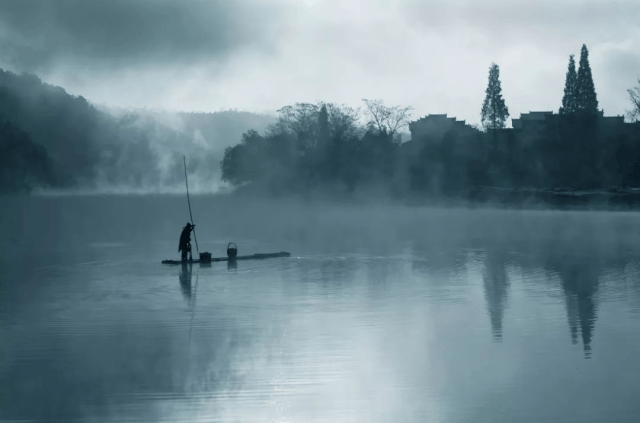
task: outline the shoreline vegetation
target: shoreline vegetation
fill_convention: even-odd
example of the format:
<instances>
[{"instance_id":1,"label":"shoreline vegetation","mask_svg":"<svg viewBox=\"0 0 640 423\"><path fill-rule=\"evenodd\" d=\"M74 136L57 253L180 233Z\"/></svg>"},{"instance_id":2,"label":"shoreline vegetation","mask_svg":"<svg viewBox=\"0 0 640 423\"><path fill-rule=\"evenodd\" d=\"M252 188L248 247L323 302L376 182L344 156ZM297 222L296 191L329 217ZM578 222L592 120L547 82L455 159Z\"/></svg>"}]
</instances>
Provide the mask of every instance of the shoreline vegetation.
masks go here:
<instances>
[{"instance_id":1,"label":"shoreline vegetation","mask_svg":"<svg viewBox=\"0 0 640 423\"><path fill-rule=\"evenodd\" d=\"M426 116L417 120L411 120L411 108L396 106L388 107L380 100L363 100L366 123L360 124L357 111L348 106L321 102L314 104L300 103L280 109L277 123L262 134L255 131L247 131L239 144L227 148L221 164L223 180L248 195L295 196L301 197L320 196L343 198L379 197L414 204L491 205L514 208L637 208L640 204L637 189L640 185L640 104L637 100L640 87L628 90L632 106L625 123L624 116L606 116L599 108L588 57L588 48L582 45L578 71L572 54L569 58L564 95L557 114L552 111L530 112L512 120L512 129L505 126L510 113L502 93L499 67L495 63L490 66L485 98L480 112L482 126L469 125L444 114ZM409 142L401 142L399 130L407 126L412 134Z\"/></svg>"},{"instance_id":2,"label":"shoreline vegetation","mask_svg":"<svg viewBox=\"0 0 640 423\"><path fill-rule=\"evenodd\" d=\"M416 205L440 205L476 207L579 209L639 209L640 205L640 86L628 90L631 108L626 116L607 117L599 108L586 49L583 44L577 71L574 56L570 55L564 91L558 112L531 112L512 119L512 128L506 127L510 112L500 84L500 69L496 63L490 66L485 100L479 108L481 125L470 125L444 115L429 115L414 121L411 107L388 106L381 100L364 100L359 108L327 102L301 103L281 108L275 117L235 111L209 113L169 114L99 108L29 74L18 75L0 69L0 195L35 195L39 196L152 194L165 195L182 193L183 176L182 155L187 155L190 178L194 180L194 193L247 198L326 200L351 203L382 202Z\"/></svg>"}]
</instances>

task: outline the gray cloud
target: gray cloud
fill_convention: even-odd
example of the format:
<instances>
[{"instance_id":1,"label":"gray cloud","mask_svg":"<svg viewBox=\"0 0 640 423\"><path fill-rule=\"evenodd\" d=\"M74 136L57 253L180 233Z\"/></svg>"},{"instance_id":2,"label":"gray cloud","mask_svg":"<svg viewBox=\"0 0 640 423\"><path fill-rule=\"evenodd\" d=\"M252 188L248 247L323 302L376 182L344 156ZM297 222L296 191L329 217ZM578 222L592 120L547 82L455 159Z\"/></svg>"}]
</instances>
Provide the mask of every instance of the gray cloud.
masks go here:
<instances>
[{"instance_id":1,"label":"gray cloud","mask_svg":"<svg viewBox=\"0 0 640 423\"><path fill-rule=\"evenodd\" d=\"M523 42L544 44L550 49L562 48L580 43L610 42L637 34L640 22L637 18L640 14L640 2L633 0L622 0L614 2L599 0L545 0L535 1L453 0L445 1L439 0L426 2L418 0L410 0L404 3L403 10L408 22L412 25L426 30L449 35L466 31L472 31L494 43L495 47Z\"/></svg>"},{"instance_id":2,"label":"gray cloud","mask_svg":"<svg viewBox=\"0 0 640 423\"><path fill-rule=\"evenodd\" d=\"M640 2L633 0L608 1L604 0L525 1L465 0L436 0L430 1L408 0L399 6L404 21L419 34L438 38L455 52L484 57L487 64L495 60L504 71L505 93L515 112L539 109L555 110L559 107L569 53L579 58L582 43L587 45L601 108L608 114L621 114L627 106L626 90L639 76L640 46ZM478 64L475 60L469 63L469 68Z\"/></svg>"},{"instance_id":3,"label":"gray cloud","mask_svg":"<svg viewBox=\"0 0 640 423\"><path fill-rule=\"evenodd\" d=\"M22 0L0 2L0 44L6 61L24 71L45 71L61 63L91 68L111 69L119 67L191 65L213 60L224 60L240 49L254 47L263 53L273 51L279 38L280 23L292 9L285 1L270 2L255 0L232 1L222 0L107 0L103 1L85 0Z\"/></svg>"},{"instance_id":4,"label":"gray cloud","mask_svg":"<svg viewBox=\"0 0 640 423\"><path fill-rule=\"evenodd\" d=\"M626 89L636 84L640 59L640 2L633 0L542 0L534 2L527 0L319 0L310 8L303 0L83 0L19 0L0 2L0 67L11 61L11 70L36 72L48 82L65 87L70 93L83 95L93 102L122 106L194 110L238 109L266 112L297 101L325 100L358 105L361 98L384 98L388 103L414 106L417 115L446 112L473 123L478 121L490 62L500 64L504 94L513 116L532 110L556 110L560 105L569 53L579 56L583 42L588 46L599 101L606 114L622 114L627 107Z\"/></svg>"}]
</instances>

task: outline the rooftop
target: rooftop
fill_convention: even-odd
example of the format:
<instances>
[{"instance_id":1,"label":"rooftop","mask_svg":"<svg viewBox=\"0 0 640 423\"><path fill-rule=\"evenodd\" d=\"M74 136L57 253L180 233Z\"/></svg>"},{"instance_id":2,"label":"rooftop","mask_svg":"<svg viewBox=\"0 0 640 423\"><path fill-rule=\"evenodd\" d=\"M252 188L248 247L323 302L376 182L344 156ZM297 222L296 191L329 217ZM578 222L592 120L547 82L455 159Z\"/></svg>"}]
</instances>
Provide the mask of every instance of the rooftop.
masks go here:
<instances>
[{"instance_id":1,"label":"rooftop","mask_svg":"<svg viewBox=\"0 0 640 423\"><path fill-rule=\"evenodd\" d=\"M527 113L521 113L520 118L520 119L527 120L545 120L547 116L552 115L553 115L553 111L535 111L531 112Z\"/></svg>"}]
</instances>

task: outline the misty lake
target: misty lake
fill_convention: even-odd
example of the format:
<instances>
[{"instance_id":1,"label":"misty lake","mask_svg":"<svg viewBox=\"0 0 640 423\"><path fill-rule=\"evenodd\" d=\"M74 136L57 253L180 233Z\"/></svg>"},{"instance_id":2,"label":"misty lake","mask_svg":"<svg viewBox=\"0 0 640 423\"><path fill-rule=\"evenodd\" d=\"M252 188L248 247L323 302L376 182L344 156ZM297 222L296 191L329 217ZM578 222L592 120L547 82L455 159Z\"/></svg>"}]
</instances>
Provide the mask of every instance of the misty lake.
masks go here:
<instances>
[{"instance_id":1,"label":"misty lake","mask_svg":"<svg viewBox=\"0 0 640 423\"><path fill-rule=\"evenodd\" d=\"M476 210L367 205L252 201L200 195L191 198L199 250L224 257L228 241L238 243L239 254L288 251L292 258L185 266L162 265L160 260L178 257L178 237L189 216L185 195L4 198L0 221L0 421L206 422L638 422L640 408L640 213Z\"/></svg>"}]
</instances>

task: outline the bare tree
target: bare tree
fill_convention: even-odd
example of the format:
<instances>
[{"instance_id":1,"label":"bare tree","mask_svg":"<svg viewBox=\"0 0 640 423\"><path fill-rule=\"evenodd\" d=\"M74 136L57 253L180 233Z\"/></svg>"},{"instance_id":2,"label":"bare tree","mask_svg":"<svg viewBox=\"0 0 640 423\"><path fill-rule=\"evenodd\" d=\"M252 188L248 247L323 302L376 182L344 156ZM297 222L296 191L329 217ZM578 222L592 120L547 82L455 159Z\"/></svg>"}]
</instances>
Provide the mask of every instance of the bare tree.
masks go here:
<instances>
[{"instance_id":1,"label":"bare tree","mask_svg":"<svg viewBox=\"0 0 640 423\"><path fill-rule=\"evenodd\" d=\"M634 121L640 121L640 79L638 81L639 85L627 90L630 100L632 104L632 109L627 112L627 116L629 120Z\"/></svg>"},{"instance_id":2,"label":"bare tree","mask_svg":"<svg viewBox=\"0 0 640 423\"><path fill-rule=\"evenodd\" d=\"M286 133L296 136L299 142L305 144L314 145L319 131L318 117L320 109L319 105L308 103L297 103L293 106L285 106L278 110L279 116L277 122L270 129L271 133L275 132Z\"/></svg>"},{"instance_id":3,"label":"bare tree","mask_svg":"<svg viewBox=\"0 0 640 423\"><path fill-rule=\"evenodd\" d=\"M329 113L330 129L331 135L335 138L349 138L359 136L361 131L359 122L360 118L360 110L346 105L339 105L332 103L327 103L326 105Z\"/></svg>"},{"instance_id":4,"label":"bare tree","mask_svg":"<svg viewBox=\"0 0 640 423\"><path fill-rule=\"evenodd\" d=\"M384 105L383 100L378 99L374 100L362 99L366 106L365 112L368 116L369 120L367 125L380 133L385 132L395 139L401 129L409 124L413 108L410 106L402 108L398 106L389 107Z\"/></svg>"}]
</instances>

